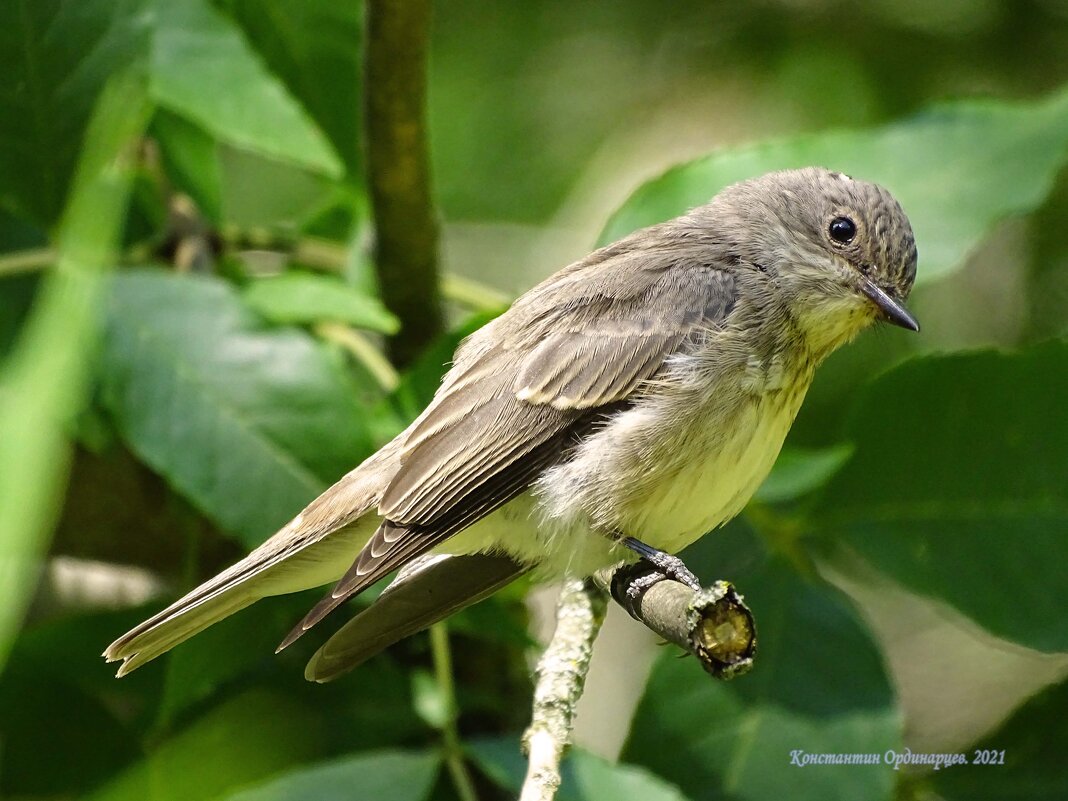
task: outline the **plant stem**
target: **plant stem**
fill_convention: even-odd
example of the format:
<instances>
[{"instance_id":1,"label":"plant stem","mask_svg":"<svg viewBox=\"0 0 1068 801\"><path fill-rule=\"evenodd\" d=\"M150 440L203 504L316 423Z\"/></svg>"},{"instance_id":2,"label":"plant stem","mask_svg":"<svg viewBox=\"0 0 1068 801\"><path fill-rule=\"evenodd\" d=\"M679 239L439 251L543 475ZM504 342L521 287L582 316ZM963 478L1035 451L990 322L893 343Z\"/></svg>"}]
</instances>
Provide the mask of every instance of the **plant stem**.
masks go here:
<instances>
[{"instance_id":1,"label":"plant stem","mask_svg":"<svg viewBox=\"0 0 1068 801\"><path fill-rule=\"evenodd\" d=\"M496 311L505 309L512 303L512 298L496 289L476 280L467 278L453 273L445 272L442 276L442 283L441 290L444 296L450 300L480 311Z\"/></svg>"},{"instance_id":2,"label":"plant stem","mask_svg":"<svg viewBox=\"0 0 1068 801\"><path fill-rule=\"evenodd\" d=\"M466 765L458 728L458 706L456 700L447 623L440 622L431 626L429 630L432 657L436 679L446 707L446 715L442 731L445 762L458 795L462 801L478 801L478 797Z\"/></svg>"},{"instance_id":3,"label":"plant stem","mask_svg":"<svg viewBox=\"0 0 1068 801\"><path fill-rule=\"evenodd\" d=\"M55 261L57 257L55 250L48 248L37 248L11 252L0 255L0 276L29 272L51 266Z\"/></svg>"},{"instance_id":4,"label":"plant stem","mask_svg":"<svg viewBox=\"0 0 1068 801\"><path fill-rule=\"evenodd\" d=\"M392 365L372 342L362 333L343 323L324 321L316 324L313 329L317 335L342 347L364 366L385 392L392 392L399 385L400 377Z\"/></svg>"},{"instance_id":5,"label":"plant stem","mask_svg":"<svg viewBox=\"0 0 1068 801\"><path fill-rule=\"evenodd\" d=\"M426 114L426 70L431 8L431 0L368 0L366 8L366 39L364 85L367 177L375 229L375 263L383 303L402 321L401 331L390 340L390 357L399 367L408 363L444 329L438 273L438 227L432 204Z\"/></svg>"}]
</instances>

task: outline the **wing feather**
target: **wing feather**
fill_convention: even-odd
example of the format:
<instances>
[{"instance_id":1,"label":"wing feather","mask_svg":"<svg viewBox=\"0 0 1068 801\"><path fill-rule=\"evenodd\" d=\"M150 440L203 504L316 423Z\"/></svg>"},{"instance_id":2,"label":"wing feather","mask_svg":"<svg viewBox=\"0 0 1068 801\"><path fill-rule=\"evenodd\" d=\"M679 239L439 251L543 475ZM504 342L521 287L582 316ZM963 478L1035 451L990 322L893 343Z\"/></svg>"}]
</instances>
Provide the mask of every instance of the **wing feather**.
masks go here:
<instances>
[{"instance_id":1,"label":"wing feather","mask_svg":"<svg viewBox=\"0 0 1068 801\"><path fill-rule=\"evenodd\" d=\"M348 599L358 594L406 563L422 555L523 492L542 469L555 461L560 450L568 447L571 437L578 435L577 431L567 431L528 454L527 458L496 474L429 526L402 526L385 519L348 570L331 591L291 631L278 647L279 651L287 647Z\"/></svg>"},{"instance_id":2,"label":"wing feather","mask_svg":"<svg viewBox=\"0 0 1068 801\"><path fill-rule=\"evenodd\" d=\"M312 681L326 682L359 665L385 648L465 607L480 601L522 575L528 569L505 556L480 554L461 556L430 556L410 563L370 606L344 625L316 652L307 665L305 677Z\"/></svg>"},{"instance_id":3,"label":"wing feather","mask_svg":"<svg viewBox=\"0 0 1068 801\"><path fill-rule=\"evenodd\" d=\"M347 599L524 492L544 468L559 461L574 442L658 374L667 359L703 331L723 327L736 301L732 275L703 263L692 243L672 242L653 249L612 246L557 274L519 299L507 313L471 336L457 351L455 363L431 404L407 431L398 469L383 494L378 511L385 521L332 592L316 606L283 642L283 648Z\"/></svg>"}]
</instances>

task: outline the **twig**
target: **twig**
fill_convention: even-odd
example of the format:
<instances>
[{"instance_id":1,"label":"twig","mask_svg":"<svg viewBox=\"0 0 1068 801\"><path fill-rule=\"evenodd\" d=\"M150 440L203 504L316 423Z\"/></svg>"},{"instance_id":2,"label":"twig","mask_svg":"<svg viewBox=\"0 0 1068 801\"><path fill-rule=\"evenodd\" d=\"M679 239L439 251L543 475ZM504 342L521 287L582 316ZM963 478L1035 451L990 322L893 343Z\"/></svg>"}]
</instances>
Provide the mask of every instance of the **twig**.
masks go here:
<instances>
[{"instance_id":1,"label":"twig","mask_svg":"<svg viewBox=\"0 0 1068 801\"><path fill-rule=\"evenodd\" d=\"M639 562L596 577L600 586L609 588L612 596L629 614L668 641L677 645L696 657L704 669L716 678L729 679L747 672L752 667L757 643L754 619L743 599L729 582L717 581L712 586L696 590L681 582L665 578L650 584L647 579L654 569L647 563Z\"/></svg>"},{"instance_id":2,"label":"twig","mask_svg":"<svg viewBox=\"0 0 1068 801\"><path fill-rule=\"evenodd\" d=\"M367 171L375 229L375 262L383 303L402 321L401 331L389 341L393 363L404 366L442 331L443 324L437 267L438 228L432 205L426 117L426 71L431 5L430 0L368 0L366 13L365 108Z\"/></svg>"},{"instance_id":3,"label":"twig","mask_svg":"<svg viewBox=\"0 0 1068 801\"><path fill-rule=\"evenodd\" d=\"M342 347L358 360L386 392L391 392L397 388L400 382L400 377L392 365L372 342L362 333L343 323L324 321L315 324L314 330L319 336Z\"/></svg>"},{"instance_id":4,"label":"twig","mask_svg":"<svg viewBox=\"0 0 1068 801\"><path fill-rule=\"evenodd\" d=\"M57 254L55 250L45 247L11 252L0 255L0 276L12 275L25 272L29 272L51 266L56 262Z\"/></svg>"},{"instance_id":5,"label":"twig","mask_svg":"<svg viewBox=\"0 0 1068 801\"><path fill-rule=\"evenodd\" d=\"M441 727L444 749L444 759L458 796L463 801L477 801L478 797L464 759L464 755L457 724L458 713L452 669L451 653L449 644L447 623L443 621L431 626L429 632L436 681L445 703L445 718Z\"/></svg>"},{"instance_id":6,"label":"twig","mask_svg":"<svg viewBox=\"0 0 1068 801\"><path fill-rule=\"evenodd\" d=\"M445 272L442 276L441 292L447 299L481 311L498 311L506 309L512 303L512 298L500 291L481 282L453 273Z\"/></svg>"},{"instance_id":7,"label":"twig","mask_svg":"<svg viewBox=\"0 0 1068 801\"><path fill-rule=\"evenodd\" d=\"M571 736L575 706L582 693L594 642L604 618L607 594L589 581L569 580L563 585L557 607L557 627L550 642L537 664L532 721L522 740L530 762L519 801L552 801L560 784L560 762Z\"/></svg>"}]
</instances>

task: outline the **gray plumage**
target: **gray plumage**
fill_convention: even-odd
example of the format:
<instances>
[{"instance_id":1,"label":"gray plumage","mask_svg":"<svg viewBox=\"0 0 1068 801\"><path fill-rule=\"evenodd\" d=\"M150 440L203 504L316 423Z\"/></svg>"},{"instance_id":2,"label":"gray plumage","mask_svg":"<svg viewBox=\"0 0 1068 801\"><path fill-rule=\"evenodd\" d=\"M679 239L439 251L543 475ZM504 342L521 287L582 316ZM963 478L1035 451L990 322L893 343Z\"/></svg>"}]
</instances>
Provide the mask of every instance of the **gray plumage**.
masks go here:
<instances>
[{"instance_id":1,"label":"gray plumage","mask_svg":"<svg viewBox=\"0 0 1068 801\"><path fill-rule=\"evenodd\" d=\"M770 469L819 361L879 317L916 329L903 306L915 276L916 250L909 222L895 200L881 187L817 168L771 174L730 187L682 217L642 230L569 266L527 292L506 312L464 341L432 402L407 430L336 484L250 556L113 643L104 654L127 672L257 598L341 580L281 644L288 645L342 602L395 570L429 553L441 558L429 559L331 640L309 664L309 679L330 679L385 646L497 588L528 568L545 577L587 573L629 557L618 541L628 535L672 553L737 514Z\"/></svg>"}]
</instances>

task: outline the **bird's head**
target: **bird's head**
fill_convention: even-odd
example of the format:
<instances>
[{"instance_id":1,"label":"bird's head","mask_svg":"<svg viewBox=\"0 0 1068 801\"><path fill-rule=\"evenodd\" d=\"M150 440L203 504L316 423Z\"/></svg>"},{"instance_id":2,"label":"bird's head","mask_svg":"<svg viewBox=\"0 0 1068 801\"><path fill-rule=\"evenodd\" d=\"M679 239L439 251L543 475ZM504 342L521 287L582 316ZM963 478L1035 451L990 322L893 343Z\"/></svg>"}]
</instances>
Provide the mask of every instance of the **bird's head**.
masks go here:
<instances>
[{"instance_id":1,"label":"bird's head","mask_svg":"<svg viewBox=\"0 0 1068 801\"><path fill-rule=\"evenodd\" d=\"M878 319L915 331L920 326L903 305L914 283L917 254L912 228L902 208L885 188L821 168L807 168L769 174L731 187L716 198L726 200L738 225L748 229L749 261L760 257L759 268L768 272L814 350L827 354Z\"/></svg>"}]
</instances>

